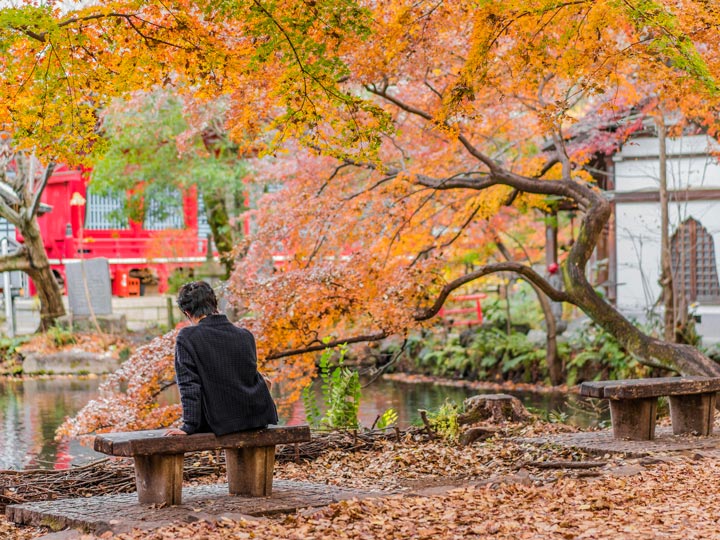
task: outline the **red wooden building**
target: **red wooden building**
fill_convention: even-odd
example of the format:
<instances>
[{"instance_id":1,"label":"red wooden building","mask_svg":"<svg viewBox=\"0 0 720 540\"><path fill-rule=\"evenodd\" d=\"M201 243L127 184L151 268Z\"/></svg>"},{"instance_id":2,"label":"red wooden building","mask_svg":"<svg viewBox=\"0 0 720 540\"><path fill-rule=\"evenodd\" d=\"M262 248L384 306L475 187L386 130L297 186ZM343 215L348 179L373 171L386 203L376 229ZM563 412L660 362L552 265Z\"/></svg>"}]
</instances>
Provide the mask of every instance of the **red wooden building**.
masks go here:
<instances>
[{"instance_id":1,"label":"red wooden building","mask_svg":"<svg viewBox=\"0 0 720 540\"><path fill-rule=\"evenodd\" d=\"M134 222L118 215L124 204L124 194L112 195L100 195L88 190L89 171L71 169L60 165L51 177L41 200L53 209L38 218L47 253L53 270L61 283L65 282L65 263L89 258L102 257L109 259L113 295L127 296L166 291L170 275L179 269L186 270L205 262L209 230L201 202L194 188L185 193L176 192L169 197L177 204L170 204L163 196L163 204L166 214L162 219L152 218L153 212L145 210L147 217L143 223ZM146 209L150 210L159 202L146 199Z\"/></svg>"}]
</instances>

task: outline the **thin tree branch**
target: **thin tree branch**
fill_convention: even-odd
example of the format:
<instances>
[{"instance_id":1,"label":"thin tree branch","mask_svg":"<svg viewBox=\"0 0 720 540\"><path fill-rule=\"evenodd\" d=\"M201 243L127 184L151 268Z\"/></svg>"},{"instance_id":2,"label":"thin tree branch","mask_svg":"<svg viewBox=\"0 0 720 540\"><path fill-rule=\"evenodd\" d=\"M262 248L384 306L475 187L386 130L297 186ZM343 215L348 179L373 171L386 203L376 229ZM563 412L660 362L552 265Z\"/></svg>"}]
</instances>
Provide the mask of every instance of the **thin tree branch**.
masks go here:
<instances>
[{"instance_id":1,"label":"thin tree branch","mask_svg":"<svg viewBox=\"0 0 720 540\"><path fill-rule=\"evenodd\" d=\"M126 13L112 12L110 13L89 15L81 17L73 16L57 24L58 28L66 27L79 22L87 22L93 20L99 20L115 18L124 19L132 29L148 43L151 41L157 43L184 50L192 50L191 48L183 46L146 35L136 26L132 19L136 19L141 22L158 26L143 19L134 13L124 14ZM12 28L41 43L47 43L49 31L40 32L36 32L25 26L13 26Z\"/></svg>"},{"instance_id":2,"label":"thin tree branch","mask_svg":"<svg viewBox=\"0 0 720 540\"><path fill-rule=\"evenodd\" d=\"M36 215L40 204L40 200L46 186L56 166L56 162L50 162L47 166L40 182L34 194L30 205L27 210L26 217L29 220Z\"/></svg>"},{"instance_id":3,"label":"thin tree branch","mask_svg":"<svg viewBox=\"0 0 720 540\"><path fill-rule=\"evenodd\" d=\"M456 234L449 240L439 246L432 245L420 251L410 264L409 267L413 267L421 258L439 247L440 249L450 246L455 242L474 219L480 209L481 205L477 205L465 221L459 228Z\"/></svg>"},{"instance_id":4,"label":"thin tree branch","mask_svg":"<svg viewBox=\"0 0 720 540\"><path fill-rule=\"evenodd\" d=\"M441 291L435 301L432 307L421 311L415 314L414 319L418 321L428 320L437 314L444 304L448 296L456 289L472 281L493 273L504 272L512 272L518 274L534 284L548 296L553 300L570 302L570 298L564 291L560 291L555 288L548 282L543 277L530 267L516 262L504 262L485 265L473 272L469 273L446 284Z\"/></svg>"},{"instance_id":5,"label":"thin tree branch","mask_svg":"<svg viewBox=\"0 0 720 540\"><path fill-rule=\"evenodd\" d=\"M319 351L334 347L339 345L374 341L378 341L388 337L388 333L383 331L374 334L354 336L355 337L332 340L325 342L318 340L314 340L314 344L310 344L307 346L268 354L265 359L275 359L302 354Z\"/></svg>"},{"instance_id":6,"label":"thin tree branch","mask_svg":"<svg viewBox=\"0 0 720 540\"><path fill-rule=\"evenodd\" d=\"M17 227L20 227L22 222L20 214L13 209L6 201L3 197L0 197L0 215L6 219L11 223Z\"/></svg>"}]
</instances>

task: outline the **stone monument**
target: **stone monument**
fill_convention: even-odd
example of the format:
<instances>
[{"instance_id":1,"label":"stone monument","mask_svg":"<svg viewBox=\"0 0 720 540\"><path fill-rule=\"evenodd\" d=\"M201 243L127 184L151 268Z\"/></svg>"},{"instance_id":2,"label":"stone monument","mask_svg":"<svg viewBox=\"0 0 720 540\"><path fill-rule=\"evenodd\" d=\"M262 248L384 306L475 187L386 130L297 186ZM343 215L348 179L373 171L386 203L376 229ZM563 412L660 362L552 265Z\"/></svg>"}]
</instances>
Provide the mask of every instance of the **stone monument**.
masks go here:
<instances>
[{"instance_id":1,"label":"stone monument","mask_svg":"<svg viewBox=\"0 0 720 540\"><path fill-rule=\"evenodd\" d=\"M93 258L66 264L66 279L69 308L69 315L59 318L57 324L61 326L68 326L76 330L86 331L99 330L110 332L123 332L126 328L125 315L115 316L112 312L112 297L109 264L107 258Z\"/></svg>"}]
</instances>

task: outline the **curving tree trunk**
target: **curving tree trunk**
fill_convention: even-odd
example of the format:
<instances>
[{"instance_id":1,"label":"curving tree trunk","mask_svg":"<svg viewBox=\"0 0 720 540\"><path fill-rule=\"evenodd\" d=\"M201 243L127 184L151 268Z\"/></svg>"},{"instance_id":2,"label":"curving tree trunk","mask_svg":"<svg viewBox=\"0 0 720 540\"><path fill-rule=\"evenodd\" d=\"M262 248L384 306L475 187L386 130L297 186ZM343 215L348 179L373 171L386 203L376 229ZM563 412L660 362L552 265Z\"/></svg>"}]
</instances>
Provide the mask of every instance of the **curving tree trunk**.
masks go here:
<instances>
[{"instance_id":1,"label":"curving tree trunk","mask_svg":"<svg viewBox=\"0 0 720 540\"><path fill-rule=\"evenodd\" d=\"M37 215L42 194L55 167L54 163L49 164L38 179L35 170L37 161L33 155L12 151L10 138L5 138L0 146L0 215L14 225L23 237L23 243L17 252L0 257L0 271L23 271L33 280L40 302L41 319L40 330L47 330L57 318L65 314L61 291L50 266L37 221Z\"/></svg>"},{"instance_id":2,"label":"curving tree trunk","mask_svg":"<svg viewBox=\"0 0 720 540\"><path fill-rule=\"evenodd\" d=\"M53 273L44 246L36 216L34 216L27 222L22 224L19 229L24 239L24 253L28 263L25 271L34 282L40 302L40 313L41 319L40 330L44 331L53 326L55 320L66 314L62 300L62 293Z\"/></svg>"},{"instance_id":3,"label":"curving tree trunk","mask_svg":"<svg viewBox=\"0 0 720 540\"><path fill-rule=\"evenodd\" d=\"M564 380L562 365L562 361L559 355L557 343L557 323L549 299L537 285L533 281L523 278L521 278L531 286L536 294L539 303L546 323L546 363L551 383L556 386L562 384ZM500 239L496 238L495 243L503 257L507 260L512 260L510 252Z\"/></svg>"}]
</instances>

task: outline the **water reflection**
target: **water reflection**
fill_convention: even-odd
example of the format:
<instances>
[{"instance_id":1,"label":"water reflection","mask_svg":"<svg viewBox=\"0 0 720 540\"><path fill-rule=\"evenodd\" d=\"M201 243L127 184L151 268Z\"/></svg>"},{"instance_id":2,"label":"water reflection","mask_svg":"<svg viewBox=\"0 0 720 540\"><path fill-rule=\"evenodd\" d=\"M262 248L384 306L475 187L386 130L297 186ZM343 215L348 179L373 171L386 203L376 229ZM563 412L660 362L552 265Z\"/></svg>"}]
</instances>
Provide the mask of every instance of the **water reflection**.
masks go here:
<instances>
[{"instance_id":1,"label":"water reflection","mask_svg":"<svg viewBox=\"0 0 720 540\"><path fill-rule=\"evenodd\" d=\"M54 442L54 432L66 417L74 414L91 399L96 396L99 380L90 378L82 379L58 378L60 379L0 380L0 469L24 469L35 468L64 469L69 467L71 462L77 463L99 455L91 450L82 446L76 441Z\"/></svg>"},{"instance_id":2,"label":"water reflection","mask_svg":"<svg viewBox=\"0 0 720 540\"><path fill-rule=\"evenodd\" d=\"M473 395L499 393L495 390L483 390L460 387L436 385L431 383L406 383L380 379L363 388L362 399L359 414L361 425L367 427L372 426L378 416L391 406L398 412L398 426L420 425L421 419L417 409L436 410L447 400L460 404L465 399ZM591 427L610 416L605 411L601 412L588 409L585 401L575 396L558 393L536 393L512 391L502 391L520 399L527 408L544 415L553 415L569 424L579 427ZM293 417L300 418L303 423L305 416L302 404L298 404L300 411L293 411ZM319 383L315 387L318 404L321 404Z\"/></svg>"},{"instance_id":3,"label":"water reflection","mask_svg":"<svg viewBox=\"0 0 720 540\"><path fill-rule=\"evenodd\" d=\"M104 456L74 441L55 442L54 433L66 416L72 416L97 394L100 378L53 378L55 379L0 380L0 469L22 469L35 468L62 469ZM371 426L377 417L390 407L398 412L398 426L403 427L419 423L418 409L435 410L447 399L459 403L467 397L483 392L478 390L429 384L409 384L392 381L379 380L364 388L359 416L363 426ZM560 394L536 394L517 392L507 392L521 399L526 406L545 411L556 411L561 415L566 414L569 422L584 427L598 422L598 414L576 409L577 398ZM305 422L304 409L300 401L281 419L281 423L297 424ZM164 402L177 402L177 391L173 387L163 397Z\"/></svg>"}]
</instances>

